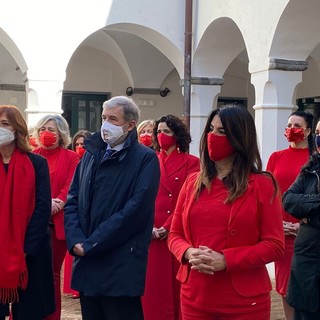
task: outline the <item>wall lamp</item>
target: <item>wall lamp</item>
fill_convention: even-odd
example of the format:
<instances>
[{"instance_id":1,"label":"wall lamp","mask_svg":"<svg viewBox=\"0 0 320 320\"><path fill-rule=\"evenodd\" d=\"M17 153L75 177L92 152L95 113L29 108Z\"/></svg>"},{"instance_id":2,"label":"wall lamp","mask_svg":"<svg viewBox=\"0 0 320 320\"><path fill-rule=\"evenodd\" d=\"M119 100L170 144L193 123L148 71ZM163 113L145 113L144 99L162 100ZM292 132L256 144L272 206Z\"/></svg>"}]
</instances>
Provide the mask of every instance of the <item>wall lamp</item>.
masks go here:
<instances>
[{"instance_id":1,"label":"wall lamp","mask_svg":"<svg viewBox=\"0 0 320 320\"><path fill-rule=\"evenodd\" d=\"M128 96L132 96L134 94L144 94L155 95L160 94L161 97L166 97L169 92L171 92L171 90L170 89L166 87L162 90L154 88L139 88L127 87L126 91L126 95Z\"/></svg>"},{"instance_id":2,"label":"wall lamp","mask_svg":"<svg viewBox=\"0 0 320 320\"><path fill-rule=\"evenodd\" d=\"M169 88L165 87L166 88L160 91L160 96L162 97L166 97L168 93L170 93L171 90Z\"/></svg>"},{"instance_id":3,"label":"wall lamp","mask_svg":"<svg viewBox=\"0 0 320 320\"><path fill-rule=\"evenodd\" d=\"M132 87L128 87L126 90L126 95L128 96L132 96L134 92L134 89Z\"/></svg>"}]
</instances>

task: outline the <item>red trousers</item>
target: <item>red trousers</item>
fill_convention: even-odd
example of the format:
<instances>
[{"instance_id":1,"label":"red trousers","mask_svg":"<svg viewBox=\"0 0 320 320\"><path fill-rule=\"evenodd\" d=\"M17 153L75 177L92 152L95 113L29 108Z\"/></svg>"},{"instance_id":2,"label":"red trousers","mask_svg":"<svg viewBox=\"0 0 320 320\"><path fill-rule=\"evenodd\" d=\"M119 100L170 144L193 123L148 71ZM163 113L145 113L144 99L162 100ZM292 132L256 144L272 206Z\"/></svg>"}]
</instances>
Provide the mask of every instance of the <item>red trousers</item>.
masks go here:
<instances>
[{"instance_id":1,"label":"red trousers","mask_svg":"<svg viewBox=\"0 0 320 320\"><path fill-rule=\"evenodd\" d=\"M270 296L266 295L265 302L258 304L253 307L247 308L242 311L233 309L232 305L230 305L230 308L223 310L218 310L215 312L210 312L199 309L191 305L183 298L181 298L181 305L182 319L185 320L258 320L270 320L270 311L271 307Z\"/></svg>"},{"instance_id":2,"label":"red trousers","mask_svg":"<svg viewBox=\"0 0 320 320\"><path fill-rule=\"evenodd\" d=\"M60 281L61 275L61 271L63 262L67 251L66 240L61 240L57 239L56 234L54 228L52 230L52 241L53 261L54 279L55 293L56 307L56 311L44 319L47 320L60 320L61 318L61 279Z\"/></svg>"},{"instance_id":3,"label":"red trousers","mask_svg":"<svg viewBox=\"0 0 320 320\"><path fill-rule=\"evenodd\" d=\"M79 293L77 291L72 289L71 287L72 269L72 268L74 257L68 253L67 253L65 257L64 263L63 282L63 293L75 295Z\"/></svg>"}]
</instances>

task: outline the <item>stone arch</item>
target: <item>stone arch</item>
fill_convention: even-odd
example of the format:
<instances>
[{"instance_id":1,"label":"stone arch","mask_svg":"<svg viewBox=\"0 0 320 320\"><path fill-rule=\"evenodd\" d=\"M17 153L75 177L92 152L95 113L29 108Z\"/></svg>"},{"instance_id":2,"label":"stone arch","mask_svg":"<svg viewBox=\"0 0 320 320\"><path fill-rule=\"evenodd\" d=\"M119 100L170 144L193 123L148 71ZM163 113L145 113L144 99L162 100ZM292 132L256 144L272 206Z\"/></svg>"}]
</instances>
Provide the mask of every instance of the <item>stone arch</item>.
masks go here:
<instances>
[{"instance_id":1,"label":"stone arch","mask_svg":"<svg viewBox=\"0 0 320 320\"><path fill-rule=\"evenodd\" d=\"M125 32L131 34L140 38L147 42L153 46L166 57L171 62L173 66L178 72L181 78L183 75L183 55L180 51L178 47L170 40L162 34L155 30L142 25L135 24L131 23L123 23L119 24L109 25L106 29Z\"/></svg>"},{"instance_id":2,"label":"stone arch","mask_svg":"<svg viewBox=\"0 0 320 320\"><path fill-rule=\"evenodd\" d=\"M315 47L320 43L320 22L318 17L320 10L320 2L316 0L305 1L295 0L289 1L280 18L272 40L269 56L281 59L296 60L306 60Z\"/></svg>"},{"instance_id":3,"label":"stone arch","mask_svg":"<svg viewBox=\"0 0 320 320\"><path fill-rule=\"evenodd\" d=\"M246 50L245 42L242 34L236 23L231 18L223 17L215 20L208 26L200 40L194 55L192 75L196 77L214 77L221 78L230 64L242 51Z\"/></svg>"},{"instance_id":4,"label":"stone arch","mask_svg":"<svg viewBox=\"0 0 320 320\"><path fill-rule=\"evenodd\" d=\"M23 74L25 74L27 70L27 65L19 49L15 43L5 31L1 28L0 29L0 42L3 46L5 48L15 61Z\"/></svg>"},{"instance_id":5,"label":"stone arch","mask_svg":"<svg viewBox=\"0 0 320 320\"><path fill-rule=\"evenodd\" d=\"M78 47L71 58L75 56L79 51L86 47L95 49L107 53L117 61L124 71L128 79L131 86L156 88L160 86L165 78L170 74L173 69L176 69L180 77L183 76L183 61L181 53L175 45L167 38L156 31L147 27L130 23L118 23L105 26L89 35ZM145 52L150 53L148 59L144 59Z\"/></svg>"}]
</instances>

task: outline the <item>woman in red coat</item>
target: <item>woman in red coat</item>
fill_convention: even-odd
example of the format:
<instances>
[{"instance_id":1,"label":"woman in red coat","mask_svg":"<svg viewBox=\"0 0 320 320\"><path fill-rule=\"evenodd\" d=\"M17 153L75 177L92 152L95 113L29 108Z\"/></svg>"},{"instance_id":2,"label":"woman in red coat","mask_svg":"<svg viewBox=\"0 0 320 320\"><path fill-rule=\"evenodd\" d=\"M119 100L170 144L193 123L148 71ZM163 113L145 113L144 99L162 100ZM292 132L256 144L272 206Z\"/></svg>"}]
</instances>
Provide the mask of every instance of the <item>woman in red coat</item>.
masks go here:
<instances>
[{"instance_id":1,"label":"woman in red coat","mask_svg":"<svg viewBox=\"0 0 320 320\"><path fill-rule=\"evenodd\" d=\"M67 252L64 262L63 277L63 293L70 294L72 294L73 299L74 298L79 298L80 296L78 291L74 290L70 287L71 284L72 268L74 257ZM72 150L76 152L79 156L80 160L81 159L86 151L85 146L85 139L90 137L92 135L89 131L85 130L79 130L73 137L72 142L71 147L72 145Z\"/></svg>"},{"instance_id":2,"label":"woman in red coat","mask_svg":"<svg viewBox=\"0 0 320 320\"><path fill-rule=\"evenodd\" d=\"M155 205L155 218L151 245L150 245L146 279L145 293L142 300L145 320L178 320L180 313L180 285L176 278L176 274L178 270L179 266L174 257L168 249L166 240L171 224L173 214L179 192L188 174L199 171L199 159L196 157L187 153L191 139L189 132L183 122L178 118L172 115L166 115L155 121L154 128L155 148L158 152L158 156L160 163L160 183Z\"/></svg>"},{"instance_id":3,"label":"woman in red coat","mask_svg":"<svg viewBox=\"0 0 320 320\"><path fill-rule=\"evenodd\" d=\"M50 176L52 201L51 218L53 224L52 233L53 266L54 270L55 284L56 311L45 319L52 320L60 320L61 312L61 300L60 275L62 266L67 250L64 229L64 215L63 208L66 201L69 188L74 172L79 161L79 157L77 153L66 148L71 142L68 123L61 115L48 115L39 120L36 126L36 136L41 146L33 152L41 155L47 159L49 168Z\"/></svg>"},{"instance_id":4,"label":"woman in red coat","mask_svg":"<svg viewBox=\"0 0 320 320\"><path fill-rule=\"evenodd\" d=\"M255 125L250 113L243 107L231 105L212 111L207 121L200 145L201 172L189 175L179 195L168 239L169 248L181 264L178 275L181 285L181 311L184 320L270 320L270 292L272 288L265 264L281 258L284 251L284 238L281 214L281 202L275 181L271 174L261 171L262 166L257 144Z\"/></svg>"},{"instance_id":5,"label":"woman in red coat","mask_svg":"<svg viewBox=\"0 0 320 320\"><path fill-rule=\"evenodd\" d=\"M301 111L296 111L290 115L285 133L288 141L290 143L289 148L272 153L268 161L267 168L275 177L279 185L282 194L288 190L300 172L303 165L307 163L313 149L313 138L311 133L312 129L313 117L312 113ZM300 225L299 220L283 210L282 215L285 238L285 253L282 259L275 262L276 290L282 297L283 307L286 320L293 320L293 308L288 305L285 299L287 291L293 253L294 242Z\"/></svg>"}]
</instances>

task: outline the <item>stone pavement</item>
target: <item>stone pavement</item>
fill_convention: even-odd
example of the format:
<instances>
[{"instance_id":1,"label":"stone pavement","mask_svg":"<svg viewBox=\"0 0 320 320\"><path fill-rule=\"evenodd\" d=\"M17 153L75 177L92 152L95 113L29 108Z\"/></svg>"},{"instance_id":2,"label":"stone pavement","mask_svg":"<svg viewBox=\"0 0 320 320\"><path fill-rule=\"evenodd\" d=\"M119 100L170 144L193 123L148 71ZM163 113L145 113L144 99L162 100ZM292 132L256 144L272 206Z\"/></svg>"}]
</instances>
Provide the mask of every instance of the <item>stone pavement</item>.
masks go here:
<instances>
[{"instance_id":1,"label":"stone pavement","mask_svg":"<svg viewBox=\"0 0 320 320\"><path fill-rule=\"evenodd\" d=\"M79 299L73 299L71 295L62 294L62 307L61 320L80 320L82 319L81 315Z\"/></svg>"},{"instance_id":2,"label":"stone pavement","mask_svg":"<svg viewBox=\"0 0 320 320\"><path fill-rule=\"evenodd\" d=\"M74 299L69 295L64 295L66 294L62 295L62 315L61 320L82 320L79 302L79 299ZM273 290L271 295L272 299L271 317L270 320L285 320L282 308L282 304L280 296Z\"/></svg>"}]
</instances>

